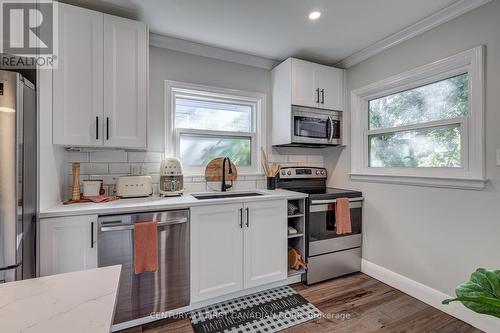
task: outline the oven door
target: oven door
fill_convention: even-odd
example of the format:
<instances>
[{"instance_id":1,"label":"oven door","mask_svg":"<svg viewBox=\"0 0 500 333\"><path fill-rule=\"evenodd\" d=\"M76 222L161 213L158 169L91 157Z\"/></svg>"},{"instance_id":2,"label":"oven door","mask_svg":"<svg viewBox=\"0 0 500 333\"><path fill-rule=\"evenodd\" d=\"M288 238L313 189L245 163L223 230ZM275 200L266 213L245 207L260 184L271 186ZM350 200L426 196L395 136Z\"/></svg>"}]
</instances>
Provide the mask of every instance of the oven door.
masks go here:
<instances>
[{"instance_id":1,"label":"oven door","mask_svg":"<svg viewBox=\"0 0 500 333\"><path fill-rule=\"evenodd\" d=\"M309 242L308 256L313 256L326 253L349 249L361 246L362 238L362 208L363 198L350 198L350 211L352 230L352 234L336 235L335 204L336 200L311 200L309 208L308 239Z\"/></svg>"},{"instance_id":2,"label":"oven door","mask_svg":"<svg viewBox=\"0 0 500 333\"><path fill-rule=\"evenodd\" d=\"M341 138L341 116L339 112L333 111L326 111L314 112L305 108L293 107L292 118L292 143L299 143L320 144L331 145L337 145L342 143Z\"/></svg>"}]
</instances>

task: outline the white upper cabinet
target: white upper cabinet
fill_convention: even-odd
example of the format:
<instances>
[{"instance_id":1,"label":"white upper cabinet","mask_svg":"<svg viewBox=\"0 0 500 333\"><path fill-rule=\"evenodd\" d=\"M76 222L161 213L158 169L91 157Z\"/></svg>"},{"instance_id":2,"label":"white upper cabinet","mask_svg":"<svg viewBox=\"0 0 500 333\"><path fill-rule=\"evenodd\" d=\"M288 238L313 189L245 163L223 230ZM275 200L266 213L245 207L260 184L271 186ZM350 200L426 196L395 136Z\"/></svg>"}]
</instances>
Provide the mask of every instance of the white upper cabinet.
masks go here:
<instances>
[{"instance_id":1,"label":"white upper cabinet","mask_svg":"<svg viewBox=\"0 0 500 333\"><path fill-rule=\"evenodd\" d=\"M291 65L292 77L291 75L292 99L291 104L295 105L343 111L344 107L344 70L328 66L321 65L314 63L292 58Z\"/></svg>"},{"instance_id":2,"label":"white upper cabinet","mask_svg":"<svg viewBox=\"0 0 500 333\"><path fill-rule=\"evenodd\" d=\"M58 68L54 70L53 81L53 143L68 146L97 147L101 146L123 148L146 148L148 96L148 29L146 24L65 4L59 2L59 49Z\"/></svg>"},{"instance_id":3,"label":"white upper cabinet","mask_svg":"<svg viewBox=\"0 0 500 333\"><path fill-rule=\"evenodd\" d=\"M316 70L317 89L319 89L319 108L328 109L342 111L344 110L344 70L327 66L319 65Z\"/></svg>"},{"instance_id":4,"label":"white upper cabinet","mask_svg":"<svg viewBox=\"0 0 500 333\"><path fill-rule=\"evenodd\" d=\"M53 71L53 144L90 146L102 144L103 92L103 14L73 6L63 4L59 4L59 19L58 23L59 31L59 49L58 68Z\"/></svg>"},{"instance_id":5,"label":"white upper cabinet","mask_svg":"<svg viewBox=\"0 0 500 333\"><path fill-rule=\"evenodd\" d=\"M292 59L292 100L290 104L313 107L318 107L319 99L318 76L317 65L313 63L296 59Z\"/></svg>"},{"instance_id":6,"label":"white upper cabinet","mask_svg":"<svg viewBox=\"0 0 500 333\"><path fill-rule=\"evenodd\" d=\"M147 80L148 34L147 27L142 23L109 15L104 15L104 112L106 125L104 146L136 148L146 148L147 106Z\"/></svg>"}]
</instances>

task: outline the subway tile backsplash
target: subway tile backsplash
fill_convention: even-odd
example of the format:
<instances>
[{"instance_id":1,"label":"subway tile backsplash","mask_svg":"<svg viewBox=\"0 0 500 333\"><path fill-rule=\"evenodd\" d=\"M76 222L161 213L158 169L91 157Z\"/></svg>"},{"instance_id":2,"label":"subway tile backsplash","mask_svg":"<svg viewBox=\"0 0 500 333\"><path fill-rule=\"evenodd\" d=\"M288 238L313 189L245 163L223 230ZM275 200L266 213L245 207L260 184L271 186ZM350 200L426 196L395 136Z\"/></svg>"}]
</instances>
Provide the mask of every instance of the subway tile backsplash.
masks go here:
<instances>
[{"instance_id":1,"label":"subway tile backsplash","mask_svg":"<svg viewBox=\"0 0 500 333\"><path fill-rule=\"evenodd\" d=\"M123 175L142 174L151 176L153 181L153 189L155 194L158 194L159 174L160 163L164 154L157 152L141 152L133 151L129 152L122 150L104 150L100 151L82 152L66 151L66 158L67 164L66 171L67 175L65 181L67 192L65 195L69 198L71 194L72 176L72 162L80 162L80 180L91 179L103 179L106 194L111 195L115 193L115 186L117 178ZM294 166L305 165L315 167L324 167L323 155L289 155L269 154L269 162L278 163L283 166ZM258 188L265 188L266 184L264 175L240 175L234 185L234 190L246 190ZM206 184L203 176L184 176L184 182L186 191L195 192L203 192L214 188L218 188L217 184Z\"/></svg>"}]
</instances>

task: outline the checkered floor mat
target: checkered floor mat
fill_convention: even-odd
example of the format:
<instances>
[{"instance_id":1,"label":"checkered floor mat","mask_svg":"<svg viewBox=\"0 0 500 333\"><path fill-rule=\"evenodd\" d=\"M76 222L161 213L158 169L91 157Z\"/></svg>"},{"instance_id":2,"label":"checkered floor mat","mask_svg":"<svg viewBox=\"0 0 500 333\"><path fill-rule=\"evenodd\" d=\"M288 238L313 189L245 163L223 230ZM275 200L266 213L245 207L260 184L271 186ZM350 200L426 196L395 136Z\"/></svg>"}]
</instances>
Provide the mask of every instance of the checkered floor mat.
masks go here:
<instances>
[{"instance_id":1,"label":"checkered floor mat","mask_svg":"<svg viewBox=\"0 0 500 333\"><path fill-rule=\"evenodd\" d=\"M287 286L282 286L257 293L208 306L192 312L191 315L191 321L193 328L196 333L266 333L276 332L321 316L321 312L314 306L291 288Z\"/></svg>"}]
</instances>

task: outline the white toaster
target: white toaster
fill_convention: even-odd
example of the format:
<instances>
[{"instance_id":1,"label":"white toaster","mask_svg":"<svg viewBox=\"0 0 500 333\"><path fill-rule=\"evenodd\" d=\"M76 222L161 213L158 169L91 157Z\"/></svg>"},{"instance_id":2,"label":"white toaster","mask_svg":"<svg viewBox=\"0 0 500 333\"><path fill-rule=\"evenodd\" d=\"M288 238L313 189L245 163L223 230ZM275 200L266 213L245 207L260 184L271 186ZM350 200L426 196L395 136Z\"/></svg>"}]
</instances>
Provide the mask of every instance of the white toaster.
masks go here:
<instances>
[{"instance_id":1,"label":"white toaster","mask_svg":"<svg viewBox=\"0 0 500 333\"><path fill-rule=\"evenodd\" d=\"M135 197L146 197L152 195L153 191L152 184L152 178L149 176L122 176L117 179L116 188L116 195L120 197L130 198Z\"/></svg>"}]
</instances>

